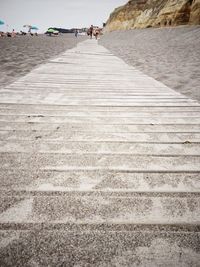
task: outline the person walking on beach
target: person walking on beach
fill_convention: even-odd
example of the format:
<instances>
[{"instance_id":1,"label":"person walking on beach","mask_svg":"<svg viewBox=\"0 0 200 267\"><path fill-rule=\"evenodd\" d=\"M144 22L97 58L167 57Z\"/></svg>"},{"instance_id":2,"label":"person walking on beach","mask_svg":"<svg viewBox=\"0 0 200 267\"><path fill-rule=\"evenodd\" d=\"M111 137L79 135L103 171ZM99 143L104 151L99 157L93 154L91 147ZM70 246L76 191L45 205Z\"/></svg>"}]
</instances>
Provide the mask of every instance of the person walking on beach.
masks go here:
<instances>
[{"instance_id":1,"label":"person walking on beach","mask_svg":"<svg viewBox=\"0 0 200 267\"><path fill-rule=\"evenodd\" d=\"M94 35L97 41L100 31L99 27L98 26L94 31Z\"/></svg>"},{"instance_id":2,"label":"person walking on beach","mask_svg":"<svg viewBox=\"0 0 200 267\"><path fill-rule=\"evenodd\" d=\"M16 37L16 34L14 29L13 28L11 36L14 37Z\"/></svg>"},{"instance_id":3,"label":"person walking on beach","mask_svg":"<svg viewBox=\"0 0 200 267\"><path fill-rule=\"evenodd\" d=\"M93 31L93 25L91 25L89 29L89 33L90 39L92 39Z\"/></svg>"},{"instance_id":4,"label":"person walking on beach","mask_svg":"<svg viewBox=\"0 0 200 267\"><path fill-rule=\"evenodd\" d=\"M75 36L77 39L78 35L78 30L76 28L75 32Z\"/></svg>"}]
</instances>

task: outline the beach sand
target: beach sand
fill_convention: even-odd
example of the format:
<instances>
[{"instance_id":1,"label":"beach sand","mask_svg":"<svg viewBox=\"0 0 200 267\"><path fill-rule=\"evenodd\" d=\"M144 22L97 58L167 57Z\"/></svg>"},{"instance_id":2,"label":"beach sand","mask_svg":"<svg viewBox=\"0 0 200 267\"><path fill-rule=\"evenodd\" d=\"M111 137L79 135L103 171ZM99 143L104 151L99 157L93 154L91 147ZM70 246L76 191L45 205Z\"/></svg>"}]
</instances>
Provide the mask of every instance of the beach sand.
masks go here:
<instances>
[{"instance_id":1,"label":"beach sand","mask_svg":"<svg viewBox=\"0 0 200 267\"><path fill-rule=\"evenodd\" d=\"M99 42L107 48L113 53L118 56L131 65L148 75L160 81L179 92L183 93L189 97L200 101L200 26L185 26L184 27L152 29L153 28L136 30L118 31L112 32L104 35Z\"/></svg>"},{"instance_id":2,"label":"beach sand","mask_svg":"<svg viewBox=\"0 0 200 267\"><path fill-rule=\"evenodd\" d=\"M49 58L54 57L60 53L75 46L78 42L82 41L87 38L84 36L80 36L77 38L72 34L67 34L57 37L50 37L43 35L39 35L38 37L24 36L18 36L15 38L0 38L0 88L2 88L9 84L13 82L18 78L25 75L26 73L30 72L33 68L49 59Z\"/></svg>"}]
</instances>

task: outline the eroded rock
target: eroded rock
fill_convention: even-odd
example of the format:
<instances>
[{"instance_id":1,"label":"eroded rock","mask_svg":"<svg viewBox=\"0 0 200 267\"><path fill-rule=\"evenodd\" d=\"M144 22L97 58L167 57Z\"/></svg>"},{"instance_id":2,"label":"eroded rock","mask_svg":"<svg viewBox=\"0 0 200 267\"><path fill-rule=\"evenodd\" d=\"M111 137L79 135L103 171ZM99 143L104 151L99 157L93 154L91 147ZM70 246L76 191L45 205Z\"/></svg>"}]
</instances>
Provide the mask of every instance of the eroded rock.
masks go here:
<instances>
[{"instance_id":1,"label":"eroded rock","mask_svg":"<svg viewBox=\"0 0 200 267\"><path fill-rule=\"evenodd\" d=\"M151 0L130 0L127 4L116 9L114 11L110 16L106 24L105 31L106 32L123 29L145 28L152 27L177 26L182 25L196 25L200 24L200 0L157 0L159 1Z\"/></svg>"}]
</instances>

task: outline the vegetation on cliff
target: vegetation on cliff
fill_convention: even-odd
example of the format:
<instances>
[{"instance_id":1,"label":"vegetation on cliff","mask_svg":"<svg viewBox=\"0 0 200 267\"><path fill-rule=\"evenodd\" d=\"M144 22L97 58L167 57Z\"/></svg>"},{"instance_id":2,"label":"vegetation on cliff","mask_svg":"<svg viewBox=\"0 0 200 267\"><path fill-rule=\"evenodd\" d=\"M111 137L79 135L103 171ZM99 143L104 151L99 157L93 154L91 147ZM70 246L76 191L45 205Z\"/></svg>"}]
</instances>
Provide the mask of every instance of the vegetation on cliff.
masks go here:
<instances>
[{"instance_id":1,"label":"vegetation on cliff","mask_svg":"<svg viewBox=\"0 0 200 267\"><path fill-rule=\"evenodd\" d=\"M150 27L176 26L181 25L200 25L200 0L131 0L125 5L115 9L108 20L106 24L105 31L110 31L122 29L147 28Z\"/></svg>"}]
</instances>

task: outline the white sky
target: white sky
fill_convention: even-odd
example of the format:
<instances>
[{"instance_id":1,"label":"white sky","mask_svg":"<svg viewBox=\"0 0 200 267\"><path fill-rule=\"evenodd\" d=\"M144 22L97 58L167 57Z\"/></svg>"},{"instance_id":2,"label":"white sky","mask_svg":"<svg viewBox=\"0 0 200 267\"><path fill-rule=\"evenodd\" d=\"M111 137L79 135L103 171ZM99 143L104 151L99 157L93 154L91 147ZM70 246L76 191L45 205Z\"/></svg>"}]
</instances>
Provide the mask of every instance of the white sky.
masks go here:
<instances>
[{"instance_id":1,"label":"white sky","mask_svg":"<svg viewBox=\"0 0 200 267\"><path fill-rule=\"evenodd\" d=\"M128 0L0 0L0 20L4 21L6 25L0 26L0 30L5 31L13 29L17 31L23 30L23 25L28 24L36 26L40 29L40 32L46 31L50 27L60 27L64 28L83 27L87 27L92 24L100 26L107 20L110 14L115 8L128 2Z\"/></svg>"}]
</instances>

